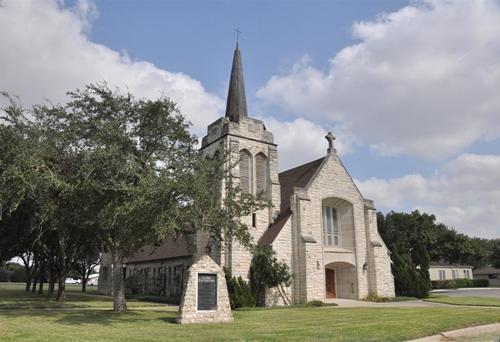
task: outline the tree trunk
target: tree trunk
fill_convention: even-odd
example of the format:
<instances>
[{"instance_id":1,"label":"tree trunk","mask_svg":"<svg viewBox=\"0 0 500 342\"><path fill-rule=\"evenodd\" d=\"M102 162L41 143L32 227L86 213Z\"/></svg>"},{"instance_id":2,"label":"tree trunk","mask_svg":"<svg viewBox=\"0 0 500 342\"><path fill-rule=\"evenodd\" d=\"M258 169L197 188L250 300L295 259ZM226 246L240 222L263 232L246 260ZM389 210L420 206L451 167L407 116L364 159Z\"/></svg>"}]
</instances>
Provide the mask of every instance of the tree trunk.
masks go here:
<instances>
[{"instance_id":1,"label":"tree trunk","mask_svg":"<svg viewBox=\"0 0 500 342\"><path fill-rule=\"evenodd\" d=\"M43 286L44 284L43 279L40 279L39 285L38 294L41 294L39 295L43 294Z\"/></svg>"},{"instance_id":2,"label":"tree trunk","mask_svg":"<svg viewBox=\"0 0 500 342\"><path fill-rule=\"evenodd\" d=\"M40 265L39 270L39 287L38 292L39 294L43 294L43 286L46 273L46 265L43 261Z\"/></svg>"},{"instance_id":3,"label":"tree trunk","mask_svg":"<svg viewBox=\"0 0 500 342\"><path fill-rule=\"evenodd\" d=\"M127 308L125 294L125 283L123 271L123 258L118 256L113 255L113 275L112 279L113 293L113 310L117 312L124 312Z\"/></svg>"},{"instance_id":4,"label":"tree trunk","mask_svg":"<svg viewBox=\"0 0 500 342\"><path fill-rule=\"evenodd\" d=\"M64 301L65 297L65 276L62 276L58 278L58 288L56 297L56 301Z\"/></svg>"},{"instance_id":5,"label":"tree trunk","mask_svg":"<svg viewBox=\"0 0 500 342\"><path fill-rule=\"evenodd\" d=\"M50 298L53 296L55 285L55 280L52 276L51 279L49 281L48 289L47 293L47 297Z\"/></svg>"},{"instance_id":6,"label":"tree trunk","mask_svg":"<svg viewBox=\"0 0 500 342\"><path fill-rule=\"evenodd\" d=\"M31 292L34 293L36 292L37 279L35 277L32 283Z\"/></svg>"},{"instance_id":7,"label":"tree trunk","mask_svg":"<svg viewBox=\"0 0 500 342\"><path fill-rule=\"evenodd\" d=\"M81 292L86 292L87 278L83 278L82 281L82 285Z\"/></svg>"},{"instance_id":8,"label":"tree trunk","mask_svg":"<svg viewBox=\"0 0 500 342\"><path fill-rule=\"evenodd\" d=\"M26 292L29 292L31 287L31 283L30 279L27 279L25 289Z\"/></svg>"}]
</instances>

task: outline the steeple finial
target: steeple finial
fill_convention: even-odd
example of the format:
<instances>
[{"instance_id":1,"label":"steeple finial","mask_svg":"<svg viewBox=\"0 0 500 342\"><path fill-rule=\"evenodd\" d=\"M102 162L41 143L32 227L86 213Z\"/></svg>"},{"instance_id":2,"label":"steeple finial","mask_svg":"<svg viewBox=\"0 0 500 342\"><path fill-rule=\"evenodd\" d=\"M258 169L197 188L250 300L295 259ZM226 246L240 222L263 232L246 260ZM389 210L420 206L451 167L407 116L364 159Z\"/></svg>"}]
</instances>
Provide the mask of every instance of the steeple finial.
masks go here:
<instances>
[{"instance_id":1,"label":"steeple finial","mask_svg":"<svg viewBox=\"0 0 500 342\"><path fill-rule=\"evenodd\" d=\"M242 32L236 29L237 35L236 47L234 53L228 93L226 111L225 115L230 121L239 123L242 117L248 117L243 71L241 56L241 53L239 49L239 34Z\"/></svg>"}]
</instances>

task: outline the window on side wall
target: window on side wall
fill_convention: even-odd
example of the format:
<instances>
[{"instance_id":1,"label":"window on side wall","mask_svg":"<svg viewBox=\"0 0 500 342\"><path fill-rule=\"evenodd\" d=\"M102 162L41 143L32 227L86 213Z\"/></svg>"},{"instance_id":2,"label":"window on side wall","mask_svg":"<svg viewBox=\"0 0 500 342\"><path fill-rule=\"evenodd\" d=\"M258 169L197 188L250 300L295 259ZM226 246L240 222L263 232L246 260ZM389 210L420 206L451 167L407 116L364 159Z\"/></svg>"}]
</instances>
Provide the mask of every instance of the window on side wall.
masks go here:
<instances>
[{"instance_id":1,"label":"window on side wall","mask_svg":"<svg viewBox=\"0 0 500 342\"><path fill-rule=\"evenodd\" d=\"M340 246L340 229L338 220L337 216L337 212L335 208L329 207L324 206L322 212L323 210L323 244L326 246L332 246L336 247Z\"/></svg>"}]
</instances>

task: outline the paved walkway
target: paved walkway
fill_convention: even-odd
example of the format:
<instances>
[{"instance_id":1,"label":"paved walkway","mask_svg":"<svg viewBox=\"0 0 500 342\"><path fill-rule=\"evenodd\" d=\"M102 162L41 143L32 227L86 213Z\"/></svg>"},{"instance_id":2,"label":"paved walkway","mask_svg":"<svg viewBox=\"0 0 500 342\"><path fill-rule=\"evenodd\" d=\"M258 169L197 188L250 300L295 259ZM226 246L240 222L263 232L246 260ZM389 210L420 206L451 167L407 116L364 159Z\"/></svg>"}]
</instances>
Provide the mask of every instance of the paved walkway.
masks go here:
<instances>
[{"instance_id":1,"label":"paved walkway","mask_svg":"<svg viewBox=\"0 0 500 342\"><path fill-rule=\"evenodd\" d=\"M394 302L374 302L360 301L348 299L327 299L325 303L334 303L341 307L424 307L447 306L451 306L448 304L436 303L432 302L428 302L421 300L414 300Z\"/></svg>"},{"instance_id":2,"label":"paved walkway","mask_svg":"<svg viewBox=\"0 0 500 342\"><path fill-rule=\"evenodd\" d=\"M440 295L444 295L452 297L483 297L496 298L500 298L500 288L461 288L457 289L448 289L434 290L430 292L433 294Z\"/></svg>"},{"instance_id":3,"label":"paved walkway","mask_svg":"<svg viewBox=\"0 0 500 342\"><path fill-rule=\"evenodd\" d=\"M496 342L500 340L500 323L492 324L474 327L467 328L446 332L436 335L426 337L409 341L407 342L425 342L466 341L492 341Z\"/></svg>"}]
</instances>

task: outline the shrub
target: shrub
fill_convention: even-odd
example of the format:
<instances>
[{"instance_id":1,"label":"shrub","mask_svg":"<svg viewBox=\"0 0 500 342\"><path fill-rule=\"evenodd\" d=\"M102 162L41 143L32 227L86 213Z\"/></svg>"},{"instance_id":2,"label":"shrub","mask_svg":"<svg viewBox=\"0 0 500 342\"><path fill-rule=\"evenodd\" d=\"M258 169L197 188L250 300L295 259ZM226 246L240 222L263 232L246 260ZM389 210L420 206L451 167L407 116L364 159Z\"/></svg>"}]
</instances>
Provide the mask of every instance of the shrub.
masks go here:
<instances>
[{"instance_id":1,"label":"shrub","mask_svg":"<svg viewBox=\"0 0 500 342\"><path fill-rule=\"evenodd\" d=\"M290 305L291 301L288 296L285 288L289 286L293 277L287 264L278 260L275 253L270 246L257 246L253 252L253 257L251 263L249 275L252 291L256 294L258 305L265 305L265 293L267 289L275 288L286 306Z\"/></svg>"},{"instance_id":2,"label":"shrub","mask_svg":"<svg viewBox=\"0 0 500 342\"><path fill-rule=\"evenodd\" d=\"M380 297L376 295L372 294L371 294L364 298L363 297L363 301L374 302L388 302L393 300L387 297Z\"/></svg>"},{"instance_id":3,"label":"shrub","mask_svg":"<svg viewBox=\"0 0 500 342\"><path fill-rule=\"evenodd\" d=\"M473 284L473 287L489 287L489 279L474 279L472 280Z\"/></svg>"},{"instance_id":4,"label":"shrub","mask_svg":"<svg viewBox=\"0 0 500 342\"><path fill-rule=\"evenodd\" d=\"M321 307L325 304L321 301L319 300L314 300L307 302L306 306L309 307Z\"/></svg>"},{"instance_id":5,"label":"shrub","mask_svg":"<svg viewBox=\"0 0 500 342\"><path fill-rule=\"evenodd\" d=\"M489 279L454 279L452 280L446 280L432 281L432 289L452 289L472 287L489 287Z\"/></svg>"},{"instance_id":6,"label":"shrub","mask_svg":"<svg viewBox=\"0 0 500 342\"><path fill-rule=\"evenodd\" d=\"M256 297L251 288L249 284L240 277L237 278L232 276L229 268L224 267L225 274L231 308L232 309L247 307L256 307Z\"/></svg>"}]
</instances>

